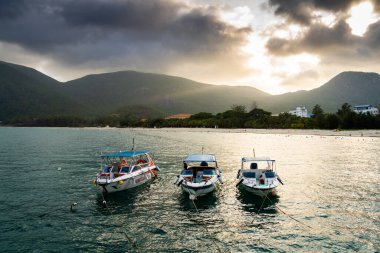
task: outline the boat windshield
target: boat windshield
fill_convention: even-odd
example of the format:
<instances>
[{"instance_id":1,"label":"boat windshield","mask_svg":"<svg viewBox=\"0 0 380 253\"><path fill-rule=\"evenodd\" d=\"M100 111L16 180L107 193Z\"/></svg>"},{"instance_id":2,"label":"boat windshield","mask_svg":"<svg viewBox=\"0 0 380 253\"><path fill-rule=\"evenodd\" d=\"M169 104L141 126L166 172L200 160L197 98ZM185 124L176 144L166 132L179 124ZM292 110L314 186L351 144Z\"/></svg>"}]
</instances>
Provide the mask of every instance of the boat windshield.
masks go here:
<instances>
[{"instance_id":1,"label":"boat windshield","mask_svg":"<svg viewBox=\"0 0 380 253\"><path fill-rule=\"evenodd\" d=\"M213 170L204 170L203 173L204 176L210 176L215 175L215 171Z\"/></svg>"},{"instance_id":2,"label":"boat windshield","mask_svg":"<svg viewBox=\"0 0 380 253\"><path fill-rule=\"evenodd\" d=\"M109 173L111 168L107 166L105 166L102 171L104 173Z\"/></svg>"},{"instance_id":3,"label":"boat windshield","mask_svg":"<svg viewBox=\"0 0 380 253\"><path fill-rule=\"evenodd\" d=\"M250 178L256 178L256 173L254 172L243 172L243 177Z\"/></svg>"},{"instance_id":4,"label":"boat windshield","mask_svg":"<svg viewBox=\"0 0 380 253\"><path fill-rule=\"evenodd\" d=\"M139 166L133 166L132 171L133 172L137 171L138 170L142 168Z\"/></svg>"},{"instance_id":5,"label":"boat windshield","mask_svg":"<svg viewBox=\"0 0 380 253\"><path fill-rule=\"evenodd\" d=\"M121 168L120 173L129 173L130 171L130 167L129 166L125 166Z\"/></svg>"},{"instance_id":6,"label":"boat windshield","mask_svg":"<svg viewBox=\"0 0 380 253\"><path fill-rule=\"evenodd\" d=\"M190 176L194 175L192 174L194 173L190 170L182 170L181 173L181 175Z\"/></svg>"},{"instance_id":7,"label":"boat windshield","mask_svg":"<svg viewBox=\"0 0 380 253\"><path fill-rule=\"evenodd\" d=\"M265 172L265 177L268 178L275 178L275 176L276 176L274 171L268 171L270 172Z\"/></svg>"},{"instance_id":8,"label":"boat windshield","mask_svg":"<svg viewBox=\"0 0 380 253\"><path fill-rule=\"evenodd\" d=\"M243 162L242 165L242 169L247 170L267 170L273 170L274 168L274 163L276 162L272 161L268 160L269 161L255 161Z\"/></svg>"}]
</instances>

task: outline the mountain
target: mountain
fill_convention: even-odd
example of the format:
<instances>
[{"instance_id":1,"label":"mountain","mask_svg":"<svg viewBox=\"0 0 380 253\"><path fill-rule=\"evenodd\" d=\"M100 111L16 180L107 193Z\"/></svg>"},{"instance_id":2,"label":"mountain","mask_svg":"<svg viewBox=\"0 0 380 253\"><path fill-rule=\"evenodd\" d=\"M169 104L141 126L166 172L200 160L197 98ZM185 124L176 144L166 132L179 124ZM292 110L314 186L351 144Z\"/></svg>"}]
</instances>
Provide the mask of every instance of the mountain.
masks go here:
<instances>
[{"instance_id":1,"label":"mountain","mask_svg":"<svg viewBox=\"0 0 380 253\"><path fill-rule=\"evenodd\" d=\"M303 104L311 111L315 104L320 104L326 112L336 112L341 105L346 102L352 105L365 104L380 105L380 75L375 73L353 72L345 72L341 73L320 87L309 91L301 91L279 95L270 95L255 88L244 86L233 86L204 84L180 77L131 71L123 71L111 73L89 75L78 79L63 83L49 77L31 68L0 61L0 121L20 117L33 117L54 115L58 116L69 115L90 117L115 114L123 117L127 115L140 118L145 117L161 117L169 114L207 112L216 113L228 110L233 104L244 105L249 109L254 102L261 108L276 113L287 111Z\"/></svg>"},{"instance_id":2,"label":"mountain","mask_svg":"<svg viewBox=\"0 0 380 253\"><path fill-rule=\"evenodd\" d=\"M91 75L71 81L67 82L63 85L65 92L78 101L80 101L100 112L107 113L115 111L124 106L138 105L142 105L160 110L169 113L196 113L201 111L205 111L214 113L224 111L228 109L234 104L243 104L248 105L253 103L253 101L261 101L271 96L270 95L252 87L240 86L213 85L200 83L183 78L157 74L145 73L130 71L119 72Z\"/></svg>"},{"instance_id":3,"label":"mountain","mask_svg":"<svg viewBox=\"0 0 380 253\"><path fill-rule=\"evenodd\" d=\"M272 101L265 107L273 111L287 111L298 105L304 105L311 111L315 104L321 105L324 110L328 112L336 112L341 105L346 102L352 105L369 104L376 106L380 106L380 75L376 73L354 72L342 72L320 87L309 91L301 91L274 96Z\"/></svg>"},{"instance_id":4,"label":"mountain","mask_svg":"<svg viewBox=\"0 0 380 253\"><path fill-rule=\"evenodd\" d=\"M54 79L47 76L33 69L19 65L4 62L0 61L0 120L9 119L18 117L65 114L68 115L76 115L88 113L81 104L75 101L62 91L62 84Z\"/></svg>"}]
</instances>

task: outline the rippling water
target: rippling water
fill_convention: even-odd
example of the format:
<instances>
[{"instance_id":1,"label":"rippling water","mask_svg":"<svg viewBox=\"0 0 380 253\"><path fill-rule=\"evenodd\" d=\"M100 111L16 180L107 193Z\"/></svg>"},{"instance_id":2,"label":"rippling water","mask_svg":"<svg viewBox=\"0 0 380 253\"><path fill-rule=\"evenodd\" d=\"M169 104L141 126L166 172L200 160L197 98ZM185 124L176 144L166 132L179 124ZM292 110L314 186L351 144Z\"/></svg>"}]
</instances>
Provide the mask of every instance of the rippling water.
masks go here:
<instances>
[{"instance_id":1,"label":"rippling water","mask_svg":"<svg viewBox=\"0 0 380 253\"><path fill-rule=\"evenodd\" d=\"M223 130L216 131L180 129L171 130L32 128L0 128L0 170L2 175L0 201L0 251L41 252L49 251L62 252L282 252L380 252L380 138L366 137L349 137L273 134L260 134ZM136 147L140 149L150 149L155 155L157 163L162 169L158 179L148 186L128 192L105 196L109 209L103 206L102 193L90 183L98 171L100 152L122 150L130 147L132 137L136 140ZM191 201L173 183L181 166L181 160L186 154L200 152L203 145L205 152L215 153L222 170L225 183L215 194L196 200L197 211ZM253 146L258 156L269 156L277 160L277 171L286 184L278 187L278 198L263 202L259 199L236 189L235 182L240 157L251 155ZM74 212L70 212L70 204L78 202Z\"/></svg>"}]
</instances>

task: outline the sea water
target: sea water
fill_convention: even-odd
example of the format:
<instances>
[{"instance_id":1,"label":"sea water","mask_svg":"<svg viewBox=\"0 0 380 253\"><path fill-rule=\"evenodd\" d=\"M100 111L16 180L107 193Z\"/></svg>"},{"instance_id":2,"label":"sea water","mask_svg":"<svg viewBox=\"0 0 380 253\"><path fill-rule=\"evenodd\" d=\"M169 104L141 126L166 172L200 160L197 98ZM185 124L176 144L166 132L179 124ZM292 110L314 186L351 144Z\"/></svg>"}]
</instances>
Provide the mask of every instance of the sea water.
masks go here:
<instances>
[{"instance_id":1,"label":"sea water","mask_svg":"<svg viewBox=\"0 0 380 253\"><path fill-rule=\"evenodd\" d=\"M0 170L1 174L0 215L0 252L350 252L380 252L380 214L380 138L371 137L323 136L304 134L280 134L269 131L263 134L238 130L147 129L45 128L0 128ZM104 196L99 189L91 183L100 168L100 153L130 149L134 137L136 149L150 149L162 171L152 184L128 191ZM181 168L183 157L190 153L206 152L216 154L225 184L214 193L198 199L193 203L174 183ZM277 160L277 171L285 185L279 185L277 192L278 198L263 200L236 188L236 176L241 156L252 156L253 147L257 156L265 156Z\"/></svg>"}]
</instances>

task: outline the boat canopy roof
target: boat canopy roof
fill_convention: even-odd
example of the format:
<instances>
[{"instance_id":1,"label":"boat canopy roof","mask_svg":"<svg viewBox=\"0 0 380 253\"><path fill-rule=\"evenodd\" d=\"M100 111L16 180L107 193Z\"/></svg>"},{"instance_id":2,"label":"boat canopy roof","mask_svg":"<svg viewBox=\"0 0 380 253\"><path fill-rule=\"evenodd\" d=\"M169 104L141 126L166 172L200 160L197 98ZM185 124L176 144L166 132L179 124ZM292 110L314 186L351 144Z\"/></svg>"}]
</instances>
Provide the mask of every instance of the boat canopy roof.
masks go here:
<instances>
[{"instance_id":1,"label":"boat canopy roof","mask_svg":"<svg viewBox=\"0 0 380 253\"><path fill-rule=\"evenodd\" d=\"M214 155L210 154L191 154L184 158L183 162L203 162L201 161L210 162L216 162L216 159Z\"/></svg>"},{"instance_id":2,"label":"boat canopy roof","mask_svg":"<svg viewBox=\"0 0 380 253\"><path fill-rule=\"evenodd\" d=\"M142 150L137 150L133 151L122 151L115 153L105 154L101 155L102 158L113 157L132 157L139 156L144 154L148 154L149 152L150 151Z\"/></svg>"},{"instance_id":3,"label":"boat canopy roof","mask_svg":"<svg viewBox=\"0 0 380 253\"><path fill-rule=\"evenodd\" d=\"M268 158L270 157L242 157L242 162L253 162L266 161L275 162L275 160L273 159Z\"/></svg>"}]
</instances>

